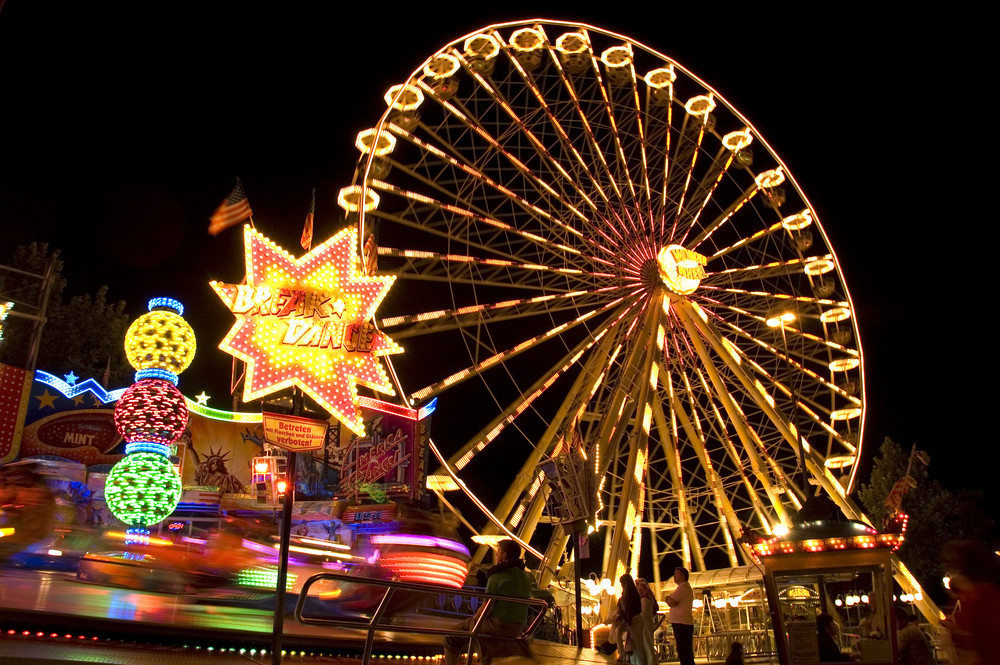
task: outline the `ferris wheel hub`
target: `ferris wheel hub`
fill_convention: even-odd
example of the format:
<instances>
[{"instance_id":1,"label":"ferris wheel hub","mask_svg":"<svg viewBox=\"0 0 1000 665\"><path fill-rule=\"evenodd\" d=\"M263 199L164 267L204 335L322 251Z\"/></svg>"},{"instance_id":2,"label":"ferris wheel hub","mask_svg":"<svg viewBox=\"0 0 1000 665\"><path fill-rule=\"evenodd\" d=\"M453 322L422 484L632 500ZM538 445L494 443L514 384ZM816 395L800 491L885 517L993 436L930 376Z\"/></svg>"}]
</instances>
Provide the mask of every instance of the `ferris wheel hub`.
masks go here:
<instances>
[{"instance_id":1,"label":"ferris wheel hub","mask_svg":"<svg viewBox=\"0 0 1000 665\"><path fill-rule=\"evenodd\" d=\"M708 262L706 257L679 245L670 245L661 249L658 254L659 274L664 284L673 292L682 295L688 295L695 291L706 274L703 267Z\"/></svg>"}]
</instances>

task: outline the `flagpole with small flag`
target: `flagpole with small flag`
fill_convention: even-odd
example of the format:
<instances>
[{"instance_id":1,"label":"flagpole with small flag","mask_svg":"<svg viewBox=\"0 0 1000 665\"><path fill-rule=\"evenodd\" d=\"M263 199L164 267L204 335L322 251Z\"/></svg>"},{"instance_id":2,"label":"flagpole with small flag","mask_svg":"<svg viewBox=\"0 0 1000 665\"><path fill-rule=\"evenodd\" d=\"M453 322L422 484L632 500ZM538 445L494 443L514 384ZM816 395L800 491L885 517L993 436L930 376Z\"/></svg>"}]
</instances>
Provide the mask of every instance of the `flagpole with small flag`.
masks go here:
<instances>
[{"instance_id":1,"label":"flagpole with small flag","mask_svg":"<svg viewBox=\"0 0 1000 665\"><path fill-rule=\"evenodd\" d=\"M306 217L300 241L300 244L306 252L310 251L313 237L313 229L316 194L316 189L312 188L312 197L310 207Z\"/></svg>"},{"instance_id":2,"label":"flagpole with small flag","mask_svg":"<svg viewBox=\"0 0 1000 665\"><path fill-rule=\"evenodd\" d=\"M211 236L217 235L224 230L248 219L253 226L252 213L241 180L237 178L235 186L229 195L216 210L211 217L208 232Z\"/></svg>"}]
</instances>

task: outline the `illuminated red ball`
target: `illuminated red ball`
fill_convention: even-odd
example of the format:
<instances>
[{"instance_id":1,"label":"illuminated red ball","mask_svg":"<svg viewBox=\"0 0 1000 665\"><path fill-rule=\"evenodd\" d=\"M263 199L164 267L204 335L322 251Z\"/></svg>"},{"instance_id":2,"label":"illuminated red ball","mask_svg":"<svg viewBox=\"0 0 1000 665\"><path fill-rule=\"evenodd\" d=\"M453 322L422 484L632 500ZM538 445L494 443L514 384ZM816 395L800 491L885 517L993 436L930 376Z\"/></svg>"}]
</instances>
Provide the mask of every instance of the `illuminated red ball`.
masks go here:
<instances>
[{"instance_id":1,"label":"illuminated red ball","mask_svg":"<svg viewBox=\"0 0 1000 665\"><path fill-rule=\"evenodd\" d=\"M114 414L114 419L117 430L127 442L146 441L168 445L178 440L184 431L188 421L188 410L183 396L175 386L168 381L160 379L146 379L133 384L118 400Z\"/></svg>"}]
</instances>

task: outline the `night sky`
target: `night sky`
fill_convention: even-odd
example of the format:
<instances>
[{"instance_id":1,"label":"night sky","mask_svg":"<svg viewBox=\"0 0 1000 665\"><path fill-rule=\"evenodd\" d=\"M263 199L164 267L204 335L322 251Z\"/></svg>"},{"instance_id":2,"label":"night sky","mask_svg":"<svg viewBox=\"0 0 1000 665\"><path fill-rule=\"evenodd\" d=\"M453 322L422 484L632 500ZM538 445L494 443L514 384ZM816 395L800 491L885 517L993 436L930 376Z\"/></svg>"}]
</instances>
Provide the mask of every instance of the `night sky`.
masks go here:
<instances>
[{"instance_id":1,"label":"night sky","mask_svg":"<svg viewBox=\"0 0 1000 665\"><path fill-rule=\"evenodd\" d=\"M852 12L849 6L811 17L757 5L650 10L608 2L603 12L570 9L571 3L491 10L482 3L410 3L406 9L363 15L364 2L353 9L291 9L273 2L266 11L233 4L165 3L110 9L97 3L48 3L36 1L0 4L0 262L8 261L16 245L38 239L62 250L69 296L109 285L111 299L125 299L134 318L152 295L171 295L184 301L200 341L199 356L180 384L188 396L205 390L224 406L231 360L215 348L233 319L207 286L210 279L238 282L243 274L241 233L232 229L213 239L206 232L209 216L241 176L259 229L294 252L313 186L317 189L317 242L337 231L342 221L335 195L353 176L356 132L374 125L383 109L382 94L446 42L494 22L539 16L586 22L626 35L677 60L709 83L754 123L791 170L815 207L841 262L860 328L867 376L866 466L885 435L930 451L931 473L951 489L983 489L991 506L1000 505L995 482L991 333L993 224L991 106L980 87L995 59L975 29L975 16Z\"/></svg>"}]
</instances>

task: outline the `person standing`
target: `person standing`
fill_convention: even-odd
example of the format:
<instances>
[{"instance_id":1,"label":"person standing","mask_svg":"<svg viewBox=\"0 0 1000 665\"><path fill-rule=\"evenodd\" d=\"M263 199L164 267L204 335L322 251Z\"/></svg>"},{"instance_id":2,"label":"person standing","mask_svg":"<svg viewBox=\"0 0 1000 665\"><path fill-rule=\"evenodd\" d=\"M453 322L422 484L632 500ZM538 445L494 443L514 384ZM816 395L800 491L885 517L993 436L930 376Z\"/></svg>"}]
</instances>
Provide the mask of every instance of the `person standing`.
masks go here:
<instances>
[{"instance_id":1,"label":"person standing","mask_svg":"<svg viewBox=\"0 0 1000 665\"><path fill-rule=\"evenodd\" d=\"M684 567L676 567L674 573L674 580L677 585L675 589L665 600L669 607L668 619L674 634L680 665L694 665L693 638L694 629L692 608L693 604L693 591L688 581L690 572Z\"/></svg>"},{"instance_id":2,"label":"person standing","mask_svg":"<svg viewBox=\"0 0 1000 665\"><path fill-rule=\"evenodd\" d=\"M505 638L516 638L521 632L527 619L528 604L498 601L493 604L490 615L485 618L479 633L479 645L482 665L489 665L493 657L512 655L533 656L525 643L512 640L489 640L490 635ZM525 599L531 598L531 578L526 571L519 543L506 539L498 542L495 552L495 564L488 572L485 593ZM469 639L449 635L445 640L445 665L457 665L459 656L469 644ZM474 616L458 625L460 630L471 630L478 616Z\"/></svg>"},{"instance_id":3,"label":"person standing","mask_svg":"<svg viewBox=\"0 0 1000 665\"><path fill-rule=\"evenodd\" d=\"M643 648L643 634L645 625L642 613L642 602L635 582L631 575L626 573L619 578L621 593L617 605L617 615L624 628L623 632L627 637L619 638L618 644L619 650L619 661L631 662L637 665L654 665L647 662Z\"/></svg>"},{"instance_id":4,"label":"person standing","mask_svg":"<svg viewBox=\"0 0 1000 665\"><path fill-rule=\"evenodd\" d=\"M658 661L655 648L654 633L659 624L657 617L657 604L655 595L645 579L639 578L635 582L641 601L641 612L643 620L643 624L641 645L644 661L647 665L655 665Z\"/></svg>"}]
</instances>

